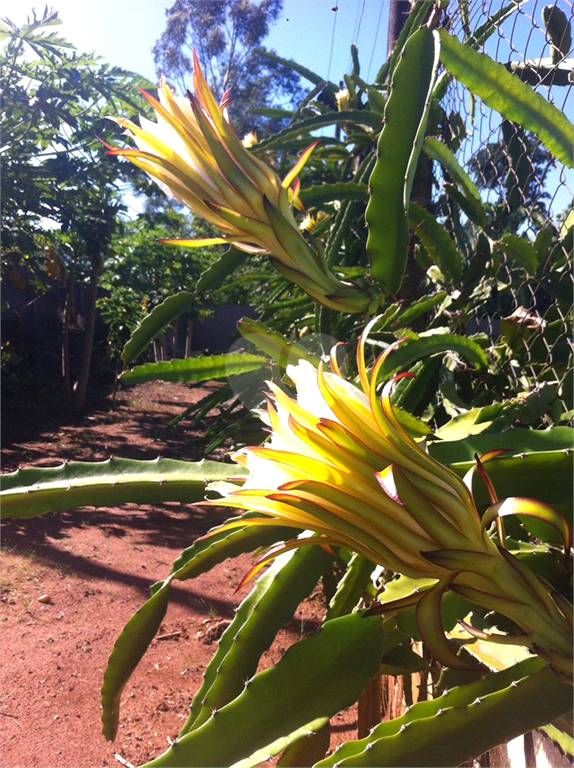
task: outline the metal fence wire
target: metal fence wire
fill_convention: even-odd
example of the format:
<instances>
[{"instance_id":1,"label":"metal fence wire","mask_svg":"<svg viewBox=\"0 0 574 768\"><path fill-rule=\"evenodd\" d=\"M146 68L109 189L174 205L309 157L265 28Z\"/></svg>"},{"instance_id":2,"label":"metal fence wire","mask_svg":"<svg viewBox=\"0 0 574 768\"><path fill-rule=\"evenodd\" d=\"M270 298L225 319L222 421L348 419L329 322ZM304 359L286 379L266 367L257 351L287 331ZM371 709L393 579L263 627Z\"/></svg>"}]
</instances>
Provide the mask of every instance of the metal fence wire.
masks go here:
<instances>
[{"instance_id":1,"label":"metal fence wire","mask_svg":"<svg viewBox=\"0 0 574 768\"><path fill-rule=\"evenodd\" d=\"M518 392L538 390L546 406L543 423L572 423L572 326L573 296L572 249L560 244L561 231L568 214L573 208L574 175L562 167L536 138L469 95L467 90L453 81L443 103L453 126L460 125L459 163L468 170L492 216L489 237L495 240L509 234L527 238L534 246L538 260L538 268L527 268L497 249L493 255L495 278L482 296L478 295L469 329L487 333L494 345L507 344L513 350L505 371ZM574 86L572 50L573 4L564 2L548 3L530 0L518 6L514 12L487 40L482 50L526 81L549 101L568 114L574 114ZM509 4L484 0L461 1L449 5L449 31L462 40ZM433 202L439 206L441 191L436 190ZM467 245L470 225L464 225ZM458 236L459 247L463 248L462 238ZM451 234L457 239L455 228Z\"/></svg>"}]
</instances>

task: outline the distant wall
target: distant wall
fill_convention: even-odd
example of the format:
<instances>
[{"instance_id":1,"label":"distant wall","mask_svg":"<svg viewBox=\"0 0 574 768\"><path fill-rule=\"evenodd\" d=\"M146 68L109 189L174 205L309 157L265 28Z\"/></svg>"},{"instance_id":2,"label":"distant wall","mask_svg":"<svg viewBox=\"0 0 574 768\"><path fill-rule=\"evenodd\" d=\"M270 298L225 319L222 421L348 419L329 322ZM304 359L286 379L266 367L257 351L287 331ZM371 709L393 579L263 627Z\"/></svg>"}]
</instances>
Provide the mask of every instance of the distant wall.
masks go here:
<instances>
[{"instance_id":1,"label":"distant wall","mask_svg":"<svg viewBox=\"0 0 574 768\"><path fill-rule=\"evenodd\" d=\"M253 307L245 305L222 304L216 308L214 316L205 318L197 318L194 323L192 339L192 350L227 351L233 341L237 336L237 322L243 317L256 317L256 313Z\"/></svg>"},{"instance_id":2,"label":"distant wall","mask_svg":"<svg viewBox=\"0 0 574 768\"><path fill-rule=\"evenodd\" d=\"M44 294L37 294L31 289L18 287L9 280L3 281L2 294L2 342L9 341L14 351L20 355L24 354L34 362L34 368L49 380L60 379L61 373L62 321L67 291L58 283L53 284ZM237 321L243 317L255 317L255 310L247 305L223 304L214 309L214 315L194 320L191 349L195 352L204 351L212 353L227 351L237 336ZM79 359L84 332L84 320L87 311L88 287L77 284L74 288L73 315L70 330L70 345L72 376ZM115 367L107 364L106 337L107 329L99 313L97 315L93 355L97 365L93 367L92 377L107 379L114 376ZM175 346L173 350L173 334L167 334L167 345L168 357L183 357L186 349L187 323L179 321L176 326Z\"/></svg>"}]
</instances>

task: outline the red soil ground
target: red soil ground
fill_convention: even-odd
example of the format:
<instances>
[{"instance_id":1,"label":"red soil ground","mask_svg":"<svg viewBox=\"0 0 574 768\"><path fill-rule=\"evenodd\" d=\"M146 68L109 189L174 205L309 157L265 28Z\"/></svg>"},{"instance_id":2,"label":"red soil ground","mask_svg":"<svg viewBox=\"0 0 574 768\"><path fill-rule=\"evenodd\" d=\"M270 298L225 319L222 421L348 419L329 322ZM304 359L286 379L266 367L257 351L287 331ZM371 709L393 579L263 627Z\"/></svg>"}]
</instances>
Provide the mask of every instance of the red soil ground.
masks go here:
<instances>
[{"instance_id":1,"label":"red soil ground","mask_svg":"<svg viewBox=\"0 0 574 768\"><path fill-rule=\"evenodd\" d=\"M191 699L201 684L202 674L217 647L217 638L246 592L234 597L234 589L252 561L248 555L229 561L197 579L175 585L168 612L160 632L124 690L119 735L112 745L101 736L99 692L106 663L120 630L148 597L150 584L165 577L182 549L227 515L213 509L172 504L79 510L22 521L7 521L2 525L0 730L2 768L97 768L101 766L139 765L165 750L186 719ZM202 427L167 430L169 419L207 392L169 383L146 384L99 404L88 415L73 419L49 411L45 403L26 404L5 413L3 423L3 472L30 465L57 465L63 459L102 460L112 455L149 460L158 456L196 460L202 457ZM304 604L263 659L264 667L278 660L287 646L314 628L324 609L324 596L318 592ZM356 735L355 711L350 711L333 719L333 744ZM209 458L223 458L222 450Z\"/></svg>"}]
</instances>

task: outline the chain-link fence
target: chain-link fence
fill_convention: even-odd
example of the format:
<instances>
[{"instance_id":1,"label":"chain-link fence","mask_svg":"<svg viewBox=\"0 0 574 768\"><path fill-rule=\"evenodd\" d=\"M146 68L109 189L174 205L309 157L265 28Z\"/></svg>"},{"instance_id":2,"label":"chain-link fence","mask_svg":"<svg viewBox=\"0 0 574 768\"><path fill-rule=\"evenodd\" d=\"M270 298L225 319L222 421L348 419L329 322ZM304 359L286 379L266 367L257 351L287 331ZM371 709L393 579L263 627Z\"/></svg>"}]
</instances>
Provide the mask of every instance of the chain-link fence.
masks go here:
<instances>
[{"instance_id":1,"label":"chain-link fence","mask_svg":"<svg viewBox=\"0 0 574 768\"><path fill-rule=\"evenodd\" d=\"M476 296L476 307L470 329L487 333L494 343L507 344L512 350L512 358L506 367L517 392L539 388L548 411L563 414L572 407L572 298L573 294L572 251L562 239L567 215L572 209L574 178L572 171L563 168L534 136L471 97L467 90L453 81L443 102L452 132L459 131L458 159L469 172L491 214L488 235L492 242L513 234L529 240L533 247L523 258L535 256L535 263L522 262L498 249L493 250L494 276L488 291ZM531 0L517 7L483 45L482 49L566 113L574 114L574 86L571 32L574 16L573 4L564 2L548 5L537 0ZM463 40L482 25L515 4L478 0L450 5L448 23L451 32ZM463 221L466 244L472 224Z\"/></svg>"}]
</instances>

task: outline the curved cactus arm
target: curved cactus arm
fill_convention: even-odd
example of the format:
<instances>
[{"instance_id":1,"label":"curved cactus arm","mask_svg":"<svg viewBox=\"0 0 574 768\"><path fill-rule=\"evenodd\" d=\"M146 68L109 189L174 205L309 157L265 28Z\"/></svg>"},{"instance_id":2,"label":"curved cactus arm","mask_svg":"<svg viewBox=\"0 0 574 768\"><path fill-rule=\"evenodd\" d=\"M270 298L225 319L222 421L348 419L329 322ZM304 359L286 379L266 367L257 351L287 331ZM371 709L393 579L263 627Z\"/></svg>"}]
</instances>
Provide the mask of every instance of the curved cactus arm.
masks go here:
<instances>
[{"instance_id":1,"label":"curved cactus arm","mask_svg":"<svg viewBox=\"0 0 574 768\"><path fill-rule=\"evenodd\" d=\"M206 723L181 738L162 755L146 764L144 768L242 765L240 761L246 760L256 753L281 751L283 738L320 718L329 718L355 702L369 679L378 671L383 634L382 621L379 617L365 618L358 613L329 621L313 636L290 647L278 664L258 674L247 683L242 693L221 709L213 713Z\"/></svg>"},{"instance_id":2,"label":"curved cactus arm","mask_svg":"<svg viewBox=\"0 0 574 768\"><path fill-rule=\"evenodd\" d=\"M227 520L223 523L209 530L206 535L198 539L189 547L184 550L178 559L173 562L171 573L174 578L181 581L194 578L210 570L215 566L227 559L236 557L241 554L254 551L260 548L270 546L279 541L292 538L293 534L293 528L278 526L248 525L228 531L227 526L231 523L243 520L248 520L256 515L252 513L247 513ZM157 588L154 584L152 592Z\"/></svg>"},{"instance_id":3,"label":"curved cactus arm","mask_svg":"<svg viewBox=\"0 0 574 768\"><path fill-rule=\"evenodd\" d=\"M371 577L377 566L362 555L354 554L351 559L333 597L330 602L326 618L328 620L351 613L358 605L371 582Z\"/></svg>"},{"instance_id":4,"label":"curved cactus arm","mask_svg":"<svg viewBox=\"0 0 574 768\"><path fill-rule=\"evenodd\" d=\"M462 278L463 265L462 256L449 232L427 210L412 202L409 211L409 224L424 246L430 259L437 265L446 279L455 285L459 285Z\"/></svg>"},{"instance_id":5,"label":"curved cactus arm","mask_svg":"<svg viewBox=\"0 0 574 768\"><path fill-rule=\"evenodd\" d=\"M305 547L280 556L258 581L250 594L238 608L234 619L221 638L218 650L206 670L203 684L194 699L189 717L181 731L180 736L198 728L211 716L212 711L218 710L241 693L247 680L254 674L262 654L270 647L277 633L292 617L298 606L311 592L334 557L318 547Z\"/></svg>"},{"instance_id":6,"label":"curved cactus arm","mask_svg":"<svg viewBox=\"0 0 574 768\"><path fill-rule=\"evenodd\" d=\"M496 110L504 117L535 133L545 146L563 163L569 167L574 167L574 154L573 149L574 127L562 111L511 73L501 64L463 44L443 29L434 33L441 43L440 56L446 68L475 95L482 99L486 105Z\"/></svg>"},{"instance_id":7,"label":"curved cactus arm","mask_svg":"<svg viewBox=\"0 0 574 768\"><path fill-rule=\"evenodd\" d=\"M572 712L567 716L562 716L552 723L540 729L551 739L560 746L561 749L570 756L574 756L574 739L572 736Z\"/></svg>"},{"instance_id":8,"label":"curved cactus arm","mask_svg":"<svg viewBox=\"0 0 574 768\"><path fill-rule=\"evenodd\" d=\"M3 518L13 517L26 518L53 512L69 510L84 506L114 506L126 503L150 504L171 501L190 503L203 500L206 482L230 479L241 476L244 471L236 465L210 461L189 462L159 458L151 461L142 461L127 459L111 459L101 462L64 462L61 466L50 468L26 468L2 476L2 489L0 496Z\"/></svg>"},{"instance_id":9,"label":"curved cactus arm","mask_svg":"<svg viewBox=\"0 0 574 768\"><path fill-rule=\"evenodd\" d=\"M194 543L176 562L168 579L154 584L151 589L152 596L129 621L117 640L105 671L102 689L102 711L103 735L112 742L116 737L119 719L121 693L131 675L138 665L156 634L167 610L172 581L193 578L209 570L224 560L272 543L285 532L292 536L292 529L268 528L261 526L246 526L242 528L213 535L208 539L201 539ZM241 518L248 518L253 515L247 513Z\"/></svg>"},{"instance_id":10,"label":"curved cactus arm","mask_svg":"<svg viewBox=\"0 0 574 768\"><path fill-rule=\"evenodd\" d=\"M185 312L193 309L196 303L195 296L191 293L184 291L168 297L165 301L158 305L145 317L134 331L122 351L121 358L124 364L132 363L167 326Z\"/></svg>"},{"instance_id":11,"label":"curved cactus arm","mask_svg":"<svg viewBox=\"0 0 574 768\"><path fill-rule=\"evenodd\" d=\"M531 658L530 653L526 647L518 645L497 644L480 639L476 639L472 642L467 642L471 637L463 626L458 625L450 635L464 641L464 650L489 669L496 672L507 668L524 659ZM540 730L544 731L549 737L559 745L564 752L574 756L574 747L572 711L555 719L551 724L542 726Z\"/></svg>"},{"instance_id":12,"label":"curved cactus arm","mask_svg":"<svg viewBox=\"0 0 574 768\"><path fill-rule=\"evenodd\" d=\"M387 293L395 293L399 290L406 266L409 243L408 210L411 188L427 122L430 101L438 59L438 50L429 27L421 27L408 39L393 75L390 94L386 105L382 129L377 146L377 161L369 180L370 200L365 214L369 230L367 249L371 264L371 276L381 283Z\"/></svg>"},{"instance_id":13,"label":"curved cactus arm","mask_svg":"<svg viewBox=\"0 0 574 768\"><path fill-rule=\"evenodd\" d=\"M327 759L319 762L315 766L380 766L378 768L416 765L433 766L458 765L514 737L545 724L571 709L571 688L559 680L539 657L531 657L509 669L494 674L482 680L452 689L437 699L417 704L401 717L378 725L367 738L345 744Z\"/></svg>"},{"instance_id":14,"label":"curved cactus arm","mask_svg":"<svg viewBox=\"0 0 574 768\"><path fill-rule=\"evenodd\" d=\"M559 450L520 454L513 457L500 457L488 464L488 474L500 499L518 496L534 498L554 506L571 505L573 470L571 450ZM476 502L479 507L491 505L488 494L482 483L476 483L473 488ZM447 464L461 478L474 466L474 462L465 461Z\"/></svg>"},{"instance_id":15,"label":"curved cactus arm","mask_svg":"<svg viewBox=\"0 0 574 768\"><path fill-rule=\"evenodd\" d=\"M331 729L328 719L321 718L309 725L315 726L323 721L323 726L315 731L315 727L304 728L303 736L291 742L285 750L277 763L277 768L300 768L304 766L311 766L319 760L324 758L330 746ZM259 763L251 763L240 768L251 768Z\"/></svg>"},{"instance_id":16,"label":"curved cactus arm","mask_svg":"<svg viewBox=\"0 0 574 768\"><path fill-rule=\"evenodd\" d=\"M225 379L229 376L252 372L268 367L269 362L266 357L250 354L238 353L234 354L218 355L164 361L139 365L121 374L120 379L124 384L131 385L157 380L195 383L220 379Z\"/></svg>"},{"instance_id":17,"label":"curved cactus arm","mask_svg":"<svg viewBox=\"0 0 574 768\"><path fill-rule=\"evenodd\" d=\"M144 654L156 633L166 613L172 579L167 579L162 586L137 612L130 620L116 641L105 672L101 693L103 735L112 742L117 734L119 720L120 702L122 690Z\"/></svg>"}]
</instances>

